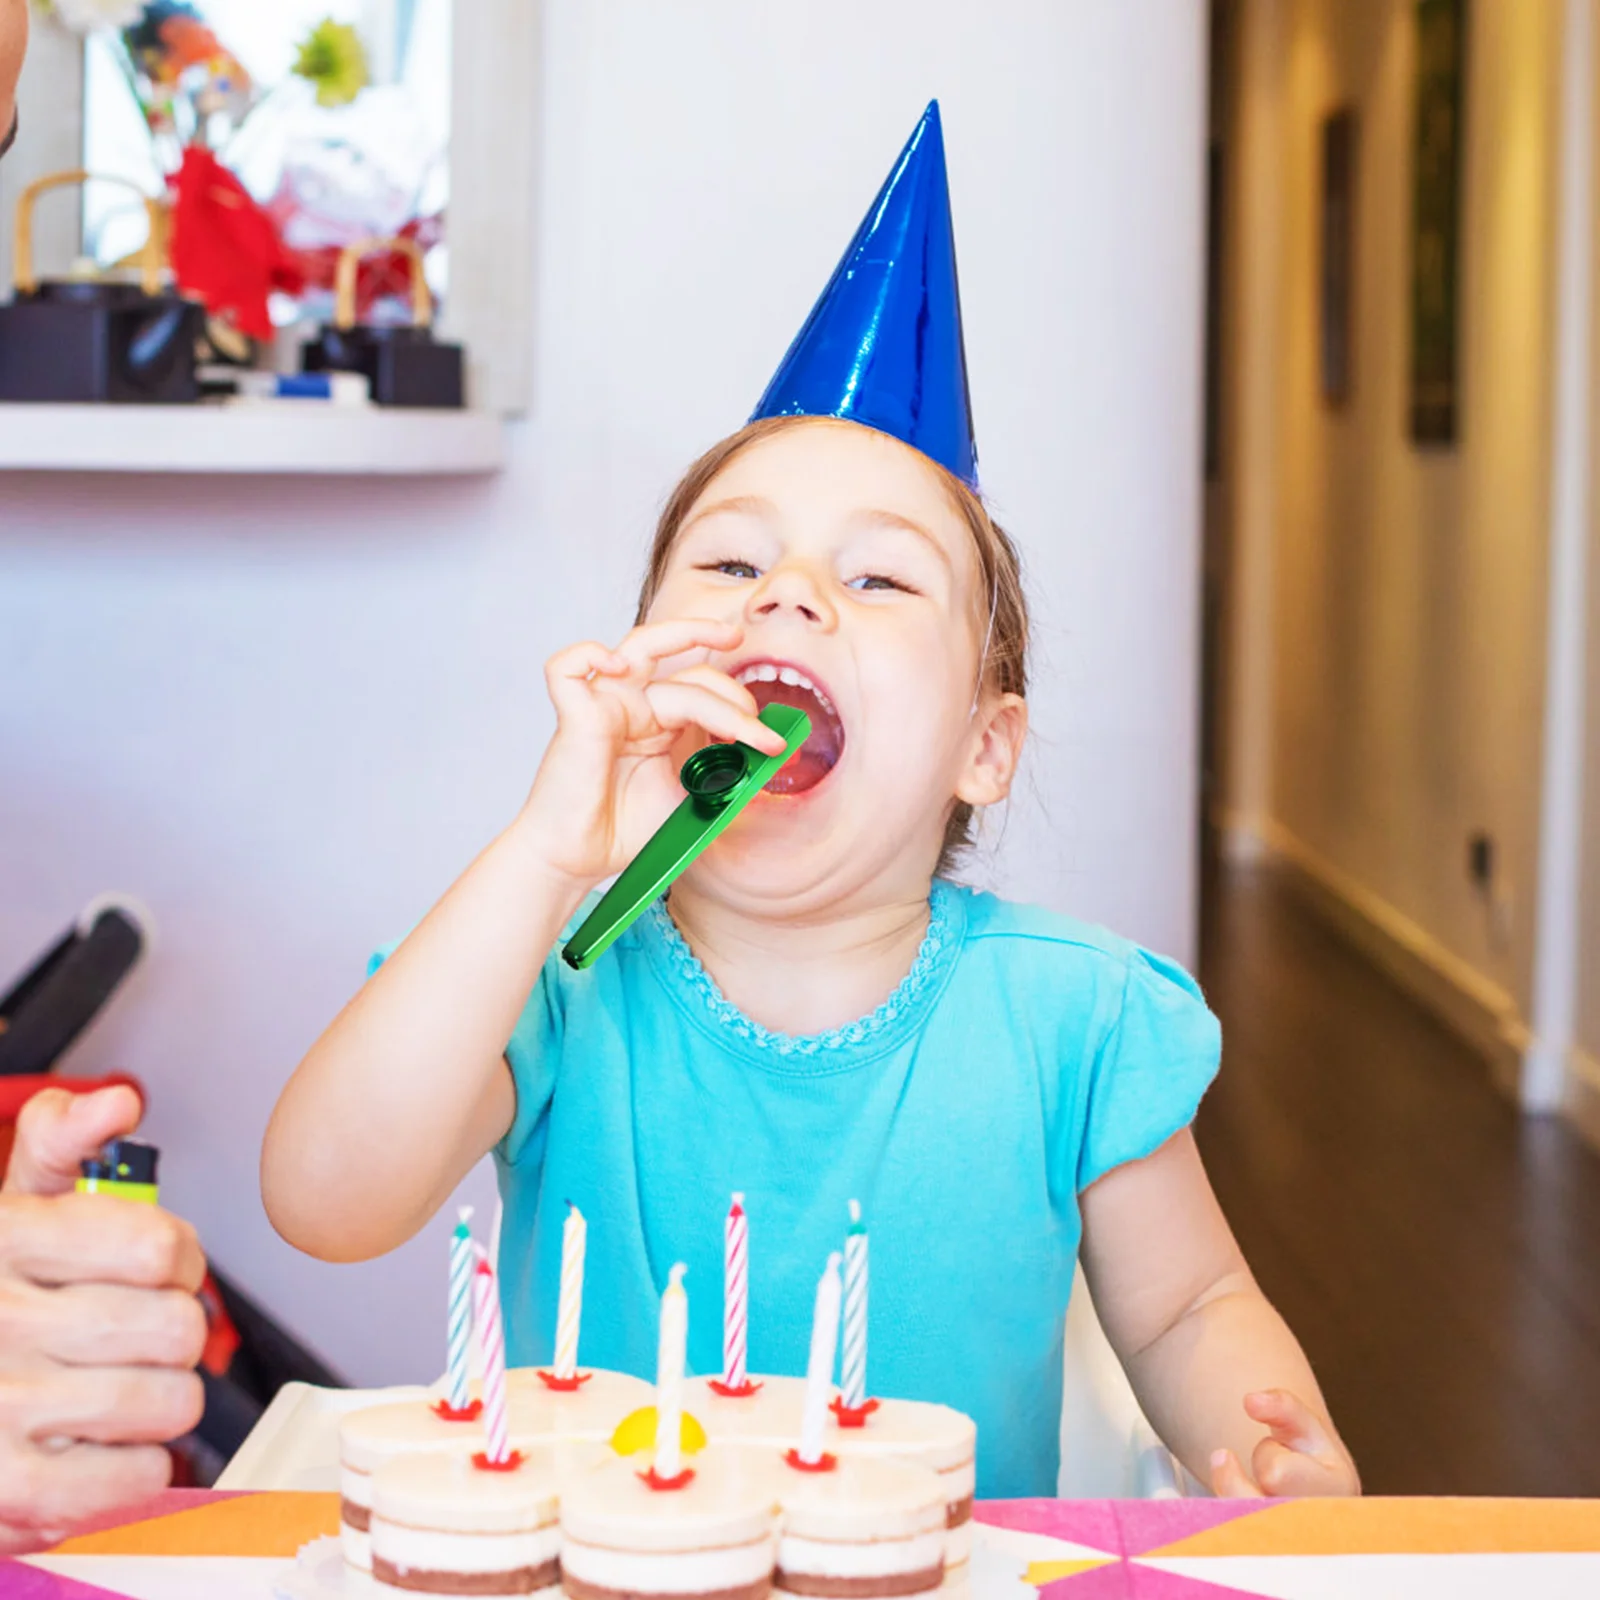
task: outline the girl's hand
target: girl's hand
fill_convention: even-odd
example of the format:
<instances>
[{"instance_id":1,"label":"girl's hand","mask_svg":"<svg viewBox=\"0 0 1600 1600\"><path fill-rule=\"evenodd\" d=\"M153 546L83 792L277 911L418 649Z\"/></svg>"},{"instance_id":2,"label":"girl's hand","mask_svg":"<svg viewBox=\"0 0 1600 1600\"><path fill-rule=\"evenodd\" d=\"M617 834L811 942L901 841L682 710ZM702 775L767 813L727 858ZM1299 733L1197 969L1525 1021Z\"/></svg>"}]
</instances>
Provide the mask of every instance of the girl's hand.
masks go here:
<instances>
[{"instance_id":1,"label":"girl's hand","mask_svg":"<svg viewBox=\"0 0 1600 1600\"><path fill-rule=\"evenodd\" d=\"M773 755L784 749L784 739L757 719L757 703L748 690L706 662L710 652L736 649L744 634L739 626L697 618L640 624L614 650L588 641L558 653L546 664L546 679L558 724L515 830L529 839L545 866L585 888L623 868L682 798L673 751L684 730L697 729L714 739L740 741Z\"/></svg>"},{"instance_id":2,"label":"girl's hand","mask_svg":"<svg viewBox=\"0 0 1600 1600\"><path fill-rule=\"evenodd\" d=\"M1223 1498L1243 1498L1354 1495L1361 1491L1353 1461L1314 1413L1288 1390L1276 1389L1247 1395L1243 1403L1248 1416L1271 1430L1252 1451L1251 1472L1247 1473L1232 1450L1219 1448L1211 1457L1212 1493Z\"/></svg>"}]
</instances>

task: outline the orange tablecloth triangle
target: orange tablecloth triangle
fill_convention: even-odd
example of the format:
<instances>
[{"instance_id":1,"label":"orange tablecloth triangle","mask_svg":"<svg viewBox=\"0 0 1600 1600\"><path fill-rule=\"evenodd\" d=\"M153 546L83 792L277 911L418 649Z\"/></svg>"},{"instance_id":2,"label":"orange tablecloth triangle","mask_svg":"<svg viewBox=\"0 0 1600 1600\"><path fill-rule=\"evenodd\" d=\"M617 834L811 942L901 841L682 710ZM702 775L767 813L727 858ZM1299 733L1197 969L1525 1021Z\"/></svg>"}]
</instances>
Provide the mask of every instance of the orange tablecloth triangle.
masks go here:
<instances>
[{"instance_id":1,"label":"orange tablecloth triangle","mask_svg":"<svg viewBox=\"0 0 1600 1600\"><path fill-rule=\"evenodd\" d=\"M68 1539L53 1549L55 1555L293 1557L302 1545L316 1538L338 1534L340 1498L335 1493L267 1492L240 1494Z\"/></svg>"},{"instance_id":2,"label":"orange tablecloth triangle","mask_svg":"<svg viewBox=\"0 0 1600 1600\"><path fill-rule=\"evenodd\" d=\"M1283 1501L1143 1553L1155 1557L1378 1555L1384 1554L1583 1553L1600 1551L1600 1500L1428 1498L1309 1499Z\"/></svg>"}]
</instances>

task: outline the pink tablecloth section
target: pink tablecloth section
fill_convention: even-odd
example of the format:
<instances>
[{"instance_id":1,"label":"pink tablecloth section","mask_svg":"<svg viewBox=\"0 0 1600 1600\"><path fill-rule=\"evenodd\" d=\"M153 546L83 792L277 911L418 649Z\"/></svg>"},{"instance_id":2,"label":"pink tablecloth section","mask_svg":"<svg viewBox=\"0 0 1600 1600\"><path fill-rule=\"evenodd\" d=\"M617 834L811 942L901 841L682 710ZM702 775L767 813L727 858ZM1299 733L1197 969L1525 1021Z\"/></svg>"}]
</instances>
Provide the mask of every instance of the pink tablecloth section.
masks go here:
<instances>
[{"instance_id":1,"label":"pink tablecloth section","mask_svg":"<svg viewBox=\"0 0 1600 1600\"><path fill-rule=\"evenodd\" d=\"M1441 1596L1525 1600L1600 1596L1600 1501L1416 1499L1367 1499L1350 1501L991 1502L978 1506L984 1572L1012 1594L1018 1577L1047 1600L1224 1600L1239 1596L1294 1600L1350 1595L1360 1600ZM0 1600L124 1600L118 1580L184 1556L197 1558L196 1572L213 1570L205 1563L250 1557L269 1573L309 1541L337 1532L338 1499L332 1494L171 1491L147 1505L79 1532L37 1563L0 1560ZM146 1596L165 1592L154 1578L128 1584ZM253 1592L270 1593L271 1582L253 1567Z\"/></svg>"}]
</instances>

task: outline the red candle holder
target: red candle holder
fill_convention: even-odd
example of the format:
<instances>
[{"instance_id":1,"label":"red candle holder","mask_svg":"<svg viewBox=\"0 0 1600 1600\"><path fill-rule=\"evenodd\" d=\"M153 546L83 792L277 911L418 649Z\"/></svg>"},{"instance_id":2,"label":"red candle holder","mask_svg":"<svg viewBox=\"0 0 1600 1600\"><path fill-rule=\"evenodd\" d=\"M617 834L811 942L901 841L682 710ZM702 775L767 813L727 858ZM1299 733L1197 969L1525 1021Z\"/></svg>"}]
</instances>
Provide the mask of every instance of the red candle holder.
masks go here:
<instances>
[{"instance_id":1,"label":"red candle holder","mask_svg":"<svg viewBox=\"0 0 1600 1600\"><path fill-rule=\"evenodd\" d=\"M452 1406L447 1399L439 1399L430 1409L442 1420L449 1422L469 1422L477 1420L482 1412L482 1400L473 1400L464 1408L458 1409Z\"/></svg>"},{"instance_id":2,"label":"red candle holder","mask_svg":"<svg viewBox=\"0 0 1600 1600\"><path fill-rule=\"evenodd\" d=\"M537 1375L548 1389L558 1392L574 1392L593 1377L593 1372L576 1373L571 1377L562 1377L550 1371L539 1369Z\"/></svg>"},{"instance_id":3,"label":"red candle holder","mask_svg":"<svg viewBox=\"0 0 1600 1600\"><path fill-rule=\"evenodd\" d=\"M747 1398L757 1393L763 1386L762 1382L751 1380L747 1377L742 1384L731 1386L718 1379L709 1379L707 1387L715 1393L728 1398Z\"/></svg>"},{"instance_id":4,"label":"red candle holder","mask_svg":"<svg viewBox=\"0 0 1600 1600\"><path fill-rule=\"evenodd\" d=\"M801 1457L797 1448L792 1448L786 1452L784 1459L787 1465L797 1471L814 1474L831 1472L837 1469L838 1459L833 1453L823 1452L816 1462L807 1462Z\"/></svg>"},{"instance_id":5,"label":"red candle holder","mask_svg":"<svg viewBox=\"0 0 1600 1600\"><path fill-rule=\"evenodd\" d=\"M863 1428L871 1414L879 1409L880 1403L877 1398L867 1398L860 1407L847 1406L841 1396L835 1398L830 1404L830 1409L835 1416L841 1428L858 1429Z\"/></svg>"},{"instance_id":6,"label":"red candle holder","mask_svg":"<svg viewBox=\"0 0 1600 1600\"><path fill-rule=\"evenodd\" d=\"M658 1474L654 1465L646 1471L636 1474L652 1491L663 1492L682 1490L695 1476L693 1468L685 1466L678 1474L671 1477L663 1477Z\"/></svg>"},{"instance_id":7,"label":"red candle holder","mask_svg":"<svg viewBox=\"0 0 1600 1600\"><path fill-rule=\"evenodd\" d=\"M475 1453L471 1458L474 1467L480 1471L500 1473L507 1473L517 1470L526 1458L520 1450L512 1450L503 1461L495 1461L484 1452Z\"/></svg>"}]
</instances>

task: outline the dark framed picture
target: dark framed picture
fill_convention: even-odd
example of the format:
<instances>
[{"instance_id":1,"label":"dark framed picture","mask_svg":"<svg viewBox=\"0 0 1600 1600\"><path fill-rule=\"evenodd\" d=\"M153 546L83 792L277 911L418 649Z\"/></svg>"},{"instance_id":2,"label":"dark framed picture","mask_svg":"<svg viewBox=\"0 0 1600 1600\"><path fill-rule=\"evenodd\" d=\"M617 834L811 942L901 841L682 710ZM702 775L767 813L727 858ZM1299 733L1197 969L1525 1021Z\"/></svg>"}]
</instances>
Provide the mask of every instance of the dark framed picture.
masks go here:
<instances>
[{"instance_id":1,"label":"dark framed picture","mask_svg":"<svg viewBox=\"0 0 1600 1600\"><path fill-rule=\"evenodd\" d=\"M1352 387L1352 365L1357 124L1354 108L1344 107L1329 114L1322 123L1319 264L1320 387L1323 400L1331 407L1342 407L1350 398Z\"/></svg>"},{"instance_id":2,"label":"dark framed picture","mask_svg":"<svg viewBox=\"0 0 1600 1600\"><path fill-rule=\"evenodd\" d=\"M1454 445L1458 429L1458 324L1460 181L1463 143L1463 84L1467 0L1416 0L1416 63L1411 282L1409 434L1415 443L1431 446Z\"/></svg>"}]
</instances>

